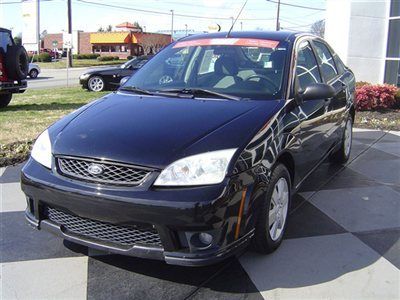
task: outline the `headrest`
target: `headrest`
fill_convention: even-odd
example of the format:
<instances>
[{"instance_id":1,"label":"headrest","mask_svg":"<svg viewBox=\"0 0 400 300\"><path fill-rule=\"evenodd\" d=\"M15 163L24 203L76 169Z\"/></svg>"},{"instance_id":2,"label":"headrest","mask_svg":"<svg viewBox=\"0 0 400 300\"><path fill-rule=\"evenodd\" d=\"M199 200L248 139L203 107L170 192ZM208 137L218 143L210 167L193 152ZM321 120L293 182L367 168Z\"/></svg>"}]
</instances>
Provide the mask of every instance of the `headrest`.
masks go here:
<instances>
[{"instance_id":1,"label":"headrest","mask_svg":"<svg viewBox=\"0 0 400 300\"><path fill-rule=\"evenodd\" d=\"M223 75L236 76L238 72L238 67L235 60L233 58L226 56L220 56L216 61L214 67L215 73L221 74Z\"/></svg>"}]
</instances>

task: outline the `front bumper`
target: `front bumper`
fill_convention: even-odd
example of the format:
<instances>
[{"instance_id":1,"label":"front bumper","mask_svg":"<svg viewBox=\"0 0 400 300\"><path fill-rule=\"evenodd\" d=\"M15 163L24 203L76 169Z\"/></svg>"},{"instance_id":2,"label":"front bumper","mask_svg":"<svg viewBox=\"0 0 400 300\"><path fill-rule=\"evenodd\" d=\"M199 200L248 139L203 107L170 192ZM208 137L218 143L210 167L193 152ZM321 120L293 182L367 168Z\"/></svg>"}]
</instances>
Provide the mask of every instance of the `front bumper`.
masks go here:
<instances>
[{"instance_id":1,"label":"front bumper","mask_svg":"<svg viewBox=\"0 0 400 300\"><path fill-rule=\"evenodd\" d=\"M21 80L19 81L14 81L0 82L0 93L4 93L2 92L9 93L24 93L27 87L27 81L25 80Z\"/></svg>"},{"instance_id":2,"label":"front bumper","mask_svg":"<svg viewBox=\"0 0 400 300\"><path fill-rule=\"evenodd\" d=\"M244 200L242 192L245 186L250 191L253 180L249 174L238 175L234 178L227 179L223 185L178 189L155 189L145 183L141 186L135 187L106 187L78 181L63 177L47 169L30 159L22 170L21 181L22 188L27 197L28 207L26 211L26 216L29 223L39 229L48 230L68 240L108 252L147 258L163 260L170 264L192 266L206 265L215 263L235 254L244 248L252 238L254 230L253 203L250 198L250 192ZM139 224L149 224L154 227L159 234L162 246L135 244L128 247L123 247L69 231L63 224L58 224L47 218L44 212L44 207L54 207L69 214L80 218L102 222L119 226L135 226ZM199 232L205 232L212 233L214 239L211 245L205 248L200 248L192 244L190 237ZM246 202L243 212L242 222L238 224L238 215L241 200Z\"/></svg>"}]
</instances>

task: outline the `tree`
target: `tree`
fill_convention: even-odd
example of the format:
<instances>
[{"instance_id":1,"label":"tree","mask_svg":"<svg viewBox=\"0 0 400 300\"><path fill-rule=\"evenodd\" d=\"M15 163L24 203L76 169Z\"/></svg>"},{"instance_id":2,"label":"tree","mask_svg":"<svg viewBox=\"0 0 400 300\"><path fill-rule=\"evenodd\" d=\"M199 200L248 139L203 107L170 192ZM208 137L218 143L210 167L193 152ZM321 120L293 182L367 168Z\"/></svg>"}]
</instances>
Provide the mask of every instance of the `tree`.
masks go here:
<instances>
[{"instance_id":1,"label":"tree","mask_svg":"<svg viewBox=\"0 0 400 300\"><path fill-rule=\"evenodd\" d=\"M107 32L111 32L113 28L112 25L108 25L105 30Z\"/></svg>"},{"instance_id":2,"label":"tree","mask_svg":"<svg viewBox=\"0 0 400 300\"><path fill-rule=\"evenodd\" d=\"M20 45L22 45L22 35L20 32L18 35L14 36L14 40L15 44Z\"/></svg>"},{"instance_id":3,"label":"tree","mask_svg":"<svg viewBox=\"0 0 400 300\"><path fill-rule=\"evenodd\" d=\"M133 24L133 25L141 31L143 31L142 28L136 20Z\"/></svg>"},{"instance_id":4,"label":"tree","mask_svg":"<svg viewBox=\"0 0 400 300\"><path fill-rule=\"evenodd\" d=\"M106 31L102 28L104 27L98 27L100 28L96 31L99 32L103 32Z\"/></svg>"},{"instance_id":5,"label":"tree","mask_svg":"<svg viewBox=\"0 0 400 300\"><path fill-rule=\"evenodd\" d=\"M321 20L314 22L311 26L311 30L310 28L311 33L316 35L322 38L324 37L325 29L325 20Z\"/></svg>"}]
</instances>

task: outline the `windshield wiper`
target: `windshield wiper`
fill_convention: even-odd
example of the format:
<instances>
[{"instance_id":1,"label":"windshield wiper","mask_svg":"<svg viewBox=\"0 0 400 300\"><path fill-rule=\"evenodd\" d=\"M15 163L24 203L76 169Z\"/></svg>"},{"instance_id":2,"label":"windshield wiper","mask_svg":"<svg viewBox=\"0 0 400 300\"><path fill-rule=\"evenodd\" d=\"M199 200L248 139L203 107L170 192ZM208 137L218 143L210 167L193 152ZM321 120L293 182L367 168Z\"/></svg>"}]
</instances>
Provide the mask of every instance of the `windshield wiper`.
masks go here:
<instances>
[{"instance_id":1,"label":"windshield wiper","mask_svg":"<svg viewBox=\"0 0 400 300\"><path fill-rule=\"evenodd\" d=\"M181 94L188 96L197 97L204 95L212 96L216 96L220 98L238 101L243 100L241 99L243 98L232 95L217 92L206 89L196 88L186 88L182 89L174 89L160 90L160 92L180 93Z\"/></svg>"},{"instance_id":2,"label":"windshield wiper","mask_svg":"<svg viewBox=\"0 0 400 300\"><path fill-rule=\"evenodd\" d=\"M128 91L140 94L149 95L154 95L154 93L150 91L143 89L132 86L126 86L122 87L118 90L127 91Z\"/></svg>"}]
</instances>

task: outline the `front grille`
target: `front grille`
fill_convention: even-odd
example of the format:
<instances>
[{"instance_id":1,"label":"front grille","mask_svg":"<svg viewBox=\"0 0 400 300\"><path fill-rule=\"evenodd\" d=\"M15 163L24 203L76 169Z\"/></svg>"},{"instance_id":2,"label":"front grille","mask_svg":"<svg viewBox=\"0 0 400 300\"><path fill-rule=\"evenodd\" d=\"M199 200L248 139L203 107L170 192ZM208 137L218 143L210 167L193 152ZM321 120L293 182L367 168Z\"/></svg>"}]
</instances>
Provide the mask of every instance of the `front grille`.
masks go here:
<instances>
[{"instance_id":1,"label":"front grille","mask_svg":"<svg viewBox=\"0 0 400 300\"><path fill-rule=\"evenodd\" d=\"M151 228L142 229L140 228L135 228L131 226L120 226L84 218L69 214L50 207L45 207L45 218L47 218L54 223L61 226L62 230L87 238L125 247L131 247L136 244L155 246L162 246L162 245L159 235L155 229ZM152 225L146 225L149 227Z\"/></svg>"},{"instance_id":2,"label":"front grille","mask_svg":"<svg viewBox=\"0 0 400 300\"><path fill-rule=\"evenodd\" d=\"M138 185L144 181L147 176L151 173L151 171L134 166L117 163L72 157L57 157L58 170L63 175L70 177L93 182L97 183L119 185ZM89 168L94 165L101 168L102 171L98 174L89 173Z\"/></svg>"}]
</instances>

